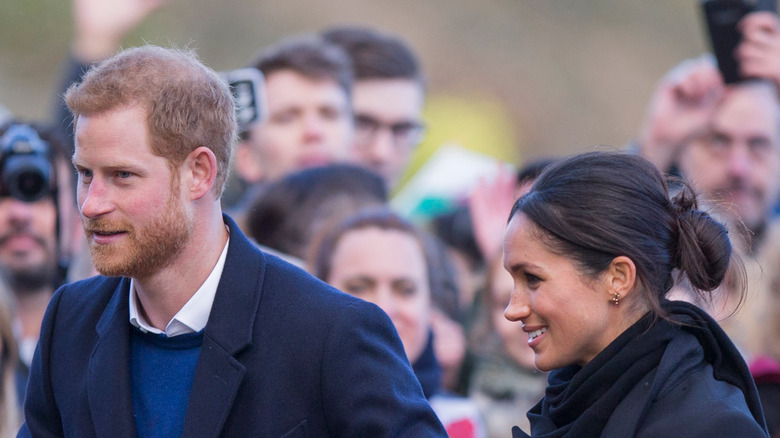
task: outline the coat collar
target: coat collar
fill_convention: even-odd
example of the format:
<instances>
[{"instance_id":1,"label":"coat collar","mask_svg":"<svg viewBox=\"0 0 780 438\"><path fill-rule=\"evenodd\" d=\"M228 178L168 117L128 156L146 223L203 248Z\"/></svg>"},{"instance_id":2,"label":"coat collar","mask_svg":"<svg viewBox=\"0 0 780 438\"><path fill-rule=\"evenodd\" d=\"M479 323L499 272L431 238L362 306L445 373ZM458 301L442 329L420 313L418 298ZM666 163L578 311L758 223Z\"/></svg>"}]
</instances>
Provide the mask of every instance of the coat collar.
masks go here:
<instances>
[{"instance_id":1,"label":"coat collar","mask_svg":"<svg viewBox=\"0 0 780 438\"><path fill-rule=\"evenodd\" d=\"M128 437L135 437L135 424L133 418L129 362L129 334L130 327L128 319L129 312L128 303L129 279L113 279L104 280L113 282L115 290L111 299L96 326L98 337L89 364L87 383L87 395L95 430L97 436Z\"/></svg>"},{"instance_id":2,"label":"coat collar","mask_svg":"<svg viewBox=\"0 0 780 438\"><path fill-rule=\"evenodd\" d=\"M253 329L260 299L263 279L265 271L265 257L248 239L229 216L222 215L230 233L230 243L223 271L206 328L205 335L211 338L227 352L233 355L252 344Z\"/></svg>"},{"instance_id":3,"label":"coat collar","mask_svg":"<svg viewBox=\"0 0 780 438\"><path fill-rule=\"evenodd\" d=\"M183 436L202 437L218 436L231 409L246 369L234 356L251 345L265 269L265 257L246 237L230 217L223 214L224 223L228 226L231 237L224 269L205 331L203 344L196 369L185 420ZM116 285L113 296L96 326L98 337L89 365L88 397L97 436L135 437L135 426L132 416L131 384L129 366L129 279L121 278Z\"/></svg>"},{"instance_id":4,"label":"coat collar","mask_svg":"<svg viewBox=\"0 0 780 438\"><path fill-rule=\"evenodd\" d=\"M246 371L244 366L234 357L252 344L255 321L260 300L265 268L265 259L261 252L249 241L230 217L224 214L224 220L229 229L231 237L225 265L205 332L191 392L182 436L203 437L218 437L230 412Z\"/></svg>"}]
</instances>

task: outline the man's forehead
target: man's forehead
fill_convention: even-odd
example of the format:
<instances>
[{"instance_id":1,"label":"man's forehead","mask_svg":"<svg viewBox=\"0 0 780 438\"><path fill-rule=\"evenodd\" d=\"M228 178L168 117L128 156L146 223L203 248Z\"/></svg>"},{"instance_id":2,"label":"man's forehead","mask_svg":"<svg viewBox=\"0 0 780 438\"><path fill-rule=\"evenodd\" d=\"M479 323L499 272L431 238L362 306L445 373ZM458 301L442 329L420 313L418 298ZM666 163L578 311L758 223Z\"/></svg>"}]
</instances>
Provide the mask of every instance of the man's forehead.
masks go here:
<instances>
[{"instance_id":1,"label":"man's forehead","mask_svg":"<svg viewBox=\"0 0 780 438\"><path fill-rule=\"evenodd\" d=\"M327 89L334 89L345 92L335 78L327 76L315 76L307 75L293 69L280 69L269 73L266 77L266 84L270 91L275 89L274 85L281 84L302 83L311 87Z\"/></svg>"},{"instance_id":2,"label":"man's forehead","mask_svg":"<svg viewBox=\"0 0 780 438\"><path fill-rule=\"evenodd\" d=\"M780 101L774 91L774 87L762 86L758 84L729 86L715 113L712 123L713 131L752 130L760 130L780 138ZM773 132L766 131L773 128Z\"/></svg>"},{"instance_id":3,"label":"man's forehead","mask_svg":"<svg viewBox=\"0 0 780 438\"><path fill-rule=\"evenodd\" d=\"M391 123L407 121L412 122L419 122L424 104L424 92L418 81L407 79L370 79L357 81L354 86L352 102L356 115L367 115L386 123Z\"/></svg>"},{"instance_id":4,"label":"man's forehead","mask_svg":"<svg viewBox=\"0 0 780 438\"><path fill-rule=\"evenodd\" d=\"M771 84L764 81L748 81L727 87L720 105L721 108L735 102L744 102L749 105L751 105L762 111L772 111L776 114L780 114L780 99L777 88Z\"/></svg>"}]
</instances>

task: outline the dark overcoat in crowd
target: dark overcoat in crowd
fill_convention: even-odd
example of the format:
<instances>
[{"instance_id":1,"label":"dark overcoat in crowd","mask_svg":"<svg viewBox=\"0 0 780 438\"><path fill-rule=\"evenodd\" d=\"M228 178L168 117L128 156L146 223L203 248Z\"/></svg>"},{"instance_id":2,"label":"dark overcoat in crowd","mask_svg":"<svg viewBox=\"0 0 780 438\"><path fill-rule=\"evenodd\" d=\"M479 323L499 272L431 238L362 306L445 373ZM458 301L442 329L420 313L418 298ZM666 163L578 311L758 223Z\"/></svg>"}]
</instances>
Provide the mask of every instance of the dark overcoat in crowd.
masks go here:
<instances>
[{"instance_id":1,"label":"dark overcoat in crowd","mask_svg":"<svg viewBox=\"0 0 780 438\"><path fill-rule=\"evenodd\" d=\"M414 376L391 320L376 306L337 291L286 262L257 250L228 216L224 216L231 233L225 265L205 331L185 418L183 437L271 437L446 436ZM135 437L131 391L130 364L129 279L97 277L60 288L52 299L43 322L41 337L31 369L25 405L26 422L19 436L124 437Z\"/></svg>"}]
</instances>

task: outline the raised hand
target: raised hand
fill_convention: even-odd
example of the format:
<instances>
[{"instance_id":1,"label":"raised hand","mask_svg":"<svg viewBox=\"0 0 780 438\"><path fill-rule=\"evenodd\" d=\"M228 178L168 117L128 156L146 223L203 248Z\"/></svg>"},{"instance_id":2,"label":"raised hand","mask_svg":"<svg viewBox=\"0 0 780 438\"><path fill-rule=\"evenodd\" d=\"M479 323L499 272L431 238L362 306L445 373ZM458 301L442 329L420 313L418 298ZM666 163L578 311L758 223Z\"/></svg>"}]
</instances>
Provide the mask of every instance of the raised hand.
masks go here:
<instances>
[{"instance_id":1,"label":"raised hand","mask_svg":"<svg viewBox=\"0 0 780 438\"><path fill-rule=\"evenodd\" d=\"M735 55L739 65L742 76L752 78L762 78L770 80L780 87L780 19L777 14L770 12L758 12L749 14L739 23L738 27L742 34L742 41L737 48Z\"/></svg>"},{"instance_id":2,"label":"raised hand","mask_svg":"<svg viewBox=\"0 0 780 438\"><path fill-rule=\"evenodd\" d=\"M468 201L475 239L484 260L490 260L499 252L502 246L503 233L513 204L515 200L515 191L516 179L514 174L503 166L499 165L496 177L491 181L482 178L470 195Z\"/></svg>"},{"instance_id":3,"label":"raised hand","mask_svg":"<svg viewBox=\"0 0 780 438\"><path fill-rule=\"evenodd\" d=\"M725 90L725 85L712 56L703 56L698 58L687 60L670 71L659 83L650 102L645 120L638 139L641 155L653 162L659 170L666 171L674 161L682 148L693 139L704 132Z\"/></svg>"},{"instance_id":4,"label":"raised hand","mask_svg":"<svg viewBox=\"0 0 780 438\"><path fill-rule=\"evenodd\" d=\"M137 26L152 12L164 4L168 0L72 0L75 35L72 51L75 56L82 62L89 63L101 60L109 56L118 50L124 37Z\"/></svg>"}]
</instances>

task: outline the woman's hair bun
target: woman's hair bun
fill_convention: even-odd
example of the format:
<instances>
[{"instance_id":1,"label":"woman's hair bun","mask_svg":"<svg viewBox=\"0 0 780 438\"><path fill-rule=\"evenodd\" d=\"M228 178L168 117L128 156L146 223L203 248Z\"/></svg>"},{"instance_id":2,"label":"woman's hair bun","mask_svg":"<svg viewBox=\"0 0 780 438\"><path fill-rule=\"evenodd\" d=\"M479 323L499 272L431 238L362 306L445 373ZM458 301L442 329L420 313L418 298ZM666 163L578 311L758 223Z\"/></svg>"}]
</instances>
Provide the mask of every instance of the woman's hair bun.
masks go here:
<instances>
[{"instance_id":1,"label":"woman's hair bun","mask_svg":"<svg viewBox=\"0 0 780 438\"><path fill-rule=\"evenodd\" d=\"M685 272L692 286L703 291L710 291L718 287L725 277L731 258L732 249L727 228L706 212L698 210L695 198L687 187L671 200L679 231L679 238L677 243L676 264L679 269Z\"/></svg>"}]
</instances>

